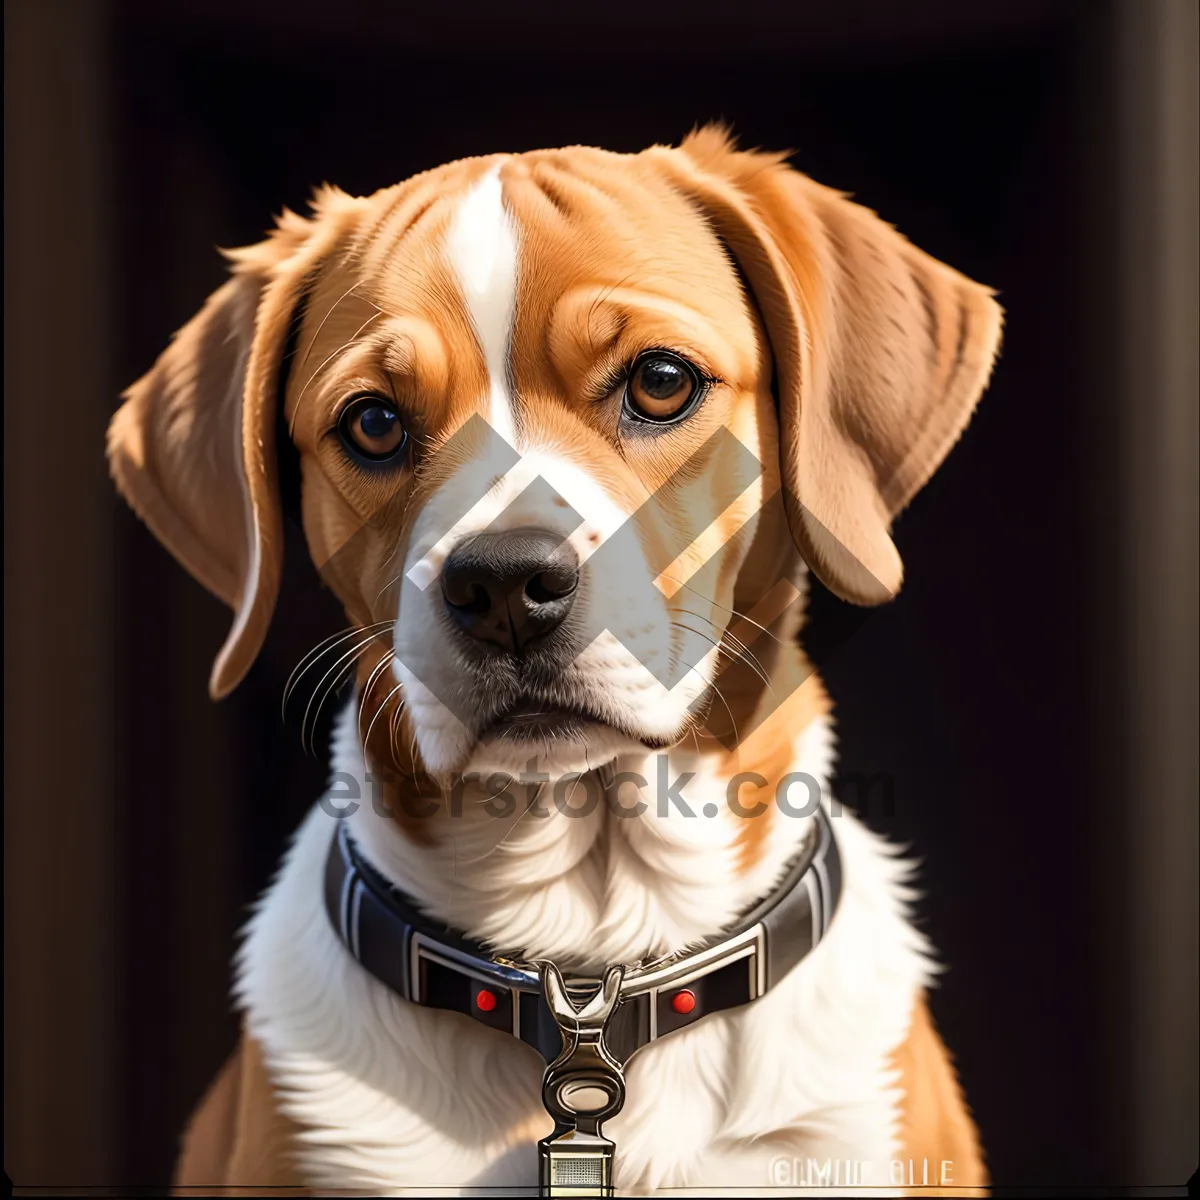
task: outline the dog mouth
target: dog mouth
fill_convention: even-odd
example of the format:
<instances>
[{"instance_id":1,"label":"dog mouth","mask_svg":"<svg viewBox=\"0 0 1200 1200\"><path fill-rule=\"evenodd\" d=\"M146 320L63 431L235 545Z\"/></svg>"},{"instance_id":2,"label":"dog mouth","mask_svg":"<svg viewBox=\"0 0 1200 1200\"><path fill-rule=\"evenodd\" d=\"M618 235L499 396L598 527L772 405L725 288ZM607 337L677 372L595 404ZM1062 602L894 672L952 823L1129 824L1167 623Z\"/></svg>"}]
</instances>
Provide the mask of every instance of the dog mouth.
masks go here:
<instances>
[{"instance_id":1,"label":"dog mouth","mask_svg":"<svg viewBox=\"0 0 1200 1200\"><path fill-rule=\"evenodd\" d=\"M585 706L555 703L539 697L523 696L495 715L476 737L483 744L537 742L545 746L555 743L571 743L586 748L595 740L600 747L609 744L614 738L630 747L638 746L647 750L661 750L677 741L675 736L661 737L639 730Z\"/></svg>"},{"instance_id":2,"label":"dog mouth","mask_svg":"<svg viewBox=\"0 0 1200 1200\"><path fill-rule=\"evenodd\" d=\"M584 741L588 730L614 727L599 714L580 707L558 705L532 696L524 696L497 714L479 734L480 741L510 741L543 740Z\"/></svg>"}]
</instances>

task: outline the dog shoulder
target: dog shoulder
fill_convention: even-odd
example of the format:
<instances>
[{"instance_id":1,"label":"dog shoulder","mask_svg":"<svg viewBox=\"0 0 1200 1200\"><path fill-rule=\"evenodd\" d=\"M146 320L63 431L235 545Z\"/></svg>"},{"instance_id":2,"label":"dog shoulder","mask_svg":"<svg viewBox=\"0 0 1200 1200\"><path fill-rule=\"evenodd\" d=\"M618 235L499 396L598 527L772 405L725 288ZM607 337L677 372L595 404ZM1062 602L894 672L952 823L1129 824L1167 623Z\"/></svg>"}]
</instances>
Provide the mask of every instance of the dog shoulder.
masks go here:
<instances>
[{"instance_id":1,"label":"dog shoulder","mask_svg":"<svg viewBox=\"0 0 1200 1200\"><path fill-rule=\"evenodd\" d=\"M233 1195L252 1189L258 1195L297 1195L304 1184L293 1160L296 1127L279 1108L257 1041L244 1032L236 1049L224 1065L192 1115L184 1134L172 1188L175 1195Z\"/></svg>"},{"instance_id":2,"label":"dog shoulder","mask_svg":"<svg viewBox=\"0 0 1200 1200\"><path fill-rule=\"evenodd\" d=\"M964 1194L962 1189L981 1189L987 1186L988 1178L977 1130L965 1099L949 1050L934 1025L924 991L916 997L908 1035L892 1059L899 1072L902 1094L900 1139L902 1160L916 1164L922 1180L928 1170L931 1183L952 1188L955 1195Z\"/></svg>"}]
</instances>

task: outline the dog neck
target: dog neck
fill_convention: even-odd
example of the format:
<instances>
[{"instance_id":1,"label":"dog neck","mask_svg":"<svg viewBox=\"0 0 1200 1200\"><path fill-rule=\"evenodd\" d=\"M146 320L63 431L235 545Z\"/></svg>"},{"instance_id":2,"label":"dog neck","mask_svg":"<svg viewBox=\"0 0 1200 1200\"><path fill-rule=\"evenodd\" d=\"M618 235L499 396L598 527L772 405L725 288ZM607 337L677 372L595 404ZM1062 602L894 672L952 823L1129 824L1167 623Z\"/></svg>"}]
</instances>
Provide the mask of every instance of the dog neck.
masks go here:
<instances>
[{"instance_id":1,"label":"dog neck","mask_svg":"<svg viewBox=\"0 0 1200 1200\"><path fill-rule=\"evenodd\" d=\"M457 777L438 781L437 794L422 797L428 814L417 822L398 818L394 796L373 784L359 735L358 700L346 707L334 728L332 764L335 779L362 781L361 802L345 819L367 860L433 917L508 956L551 958L565 969L584 971L678 951L721 932L774 887L811 832L812 801L827 794L833 754L824 690L790 637L769 657L769 684L755 704L764 710L732 752L717 740L692 739L669 750L622 755L598 769L561 778L536 757L500 797L496 781Z\"/></svg>"}]
</instances>

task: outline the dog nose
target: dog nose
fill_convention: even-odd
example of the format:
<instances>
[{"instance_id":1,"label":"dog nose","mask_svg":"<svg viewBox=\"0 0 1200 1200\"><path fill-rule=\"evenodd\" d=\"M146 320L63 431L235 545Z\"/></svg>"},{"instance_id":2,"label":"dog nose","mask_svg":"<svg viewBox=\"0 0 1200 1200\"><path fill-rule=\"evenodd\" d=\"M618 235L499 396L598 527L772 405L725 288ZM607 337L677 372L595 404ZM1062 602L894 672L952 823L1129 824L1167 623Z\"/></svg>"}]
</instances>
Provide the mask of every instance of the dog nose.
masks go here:
<instances>
[{"instance_id":1,"label":"dog nose","mask_svg":"<svg viewBox=\"0 0 1200 1200\"><path fill-rule=\"evenodd\" d=\"M569 542L547 530L527 528L494 533L484 532L465 539L454 548L444 565L440 584L450 617L469 635L518 653L532 640L549 633L564 621L573 603L579 579L579 561Z\"/></svg>"}]
</instances>

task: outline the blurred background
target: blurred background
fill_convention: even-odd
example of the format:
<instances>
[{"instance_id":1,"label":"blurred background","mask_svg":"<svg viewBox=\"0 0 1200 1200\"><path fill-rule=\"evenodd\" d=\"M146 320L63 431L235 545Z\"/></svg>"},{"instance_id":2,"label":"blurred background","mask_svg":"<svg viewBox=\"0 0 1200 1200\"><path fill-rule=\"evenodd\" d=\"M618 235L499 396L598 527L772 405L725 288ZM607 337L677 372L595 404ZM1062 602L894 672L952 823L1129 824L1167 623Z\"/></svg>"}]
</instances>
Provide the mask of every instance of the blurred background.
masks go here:
<instances>
[{"instance_id":1,"label":"blurred background","mask_svg":"<svg viewBox=\"0 0 1200 1200\"><path fill-rule=\"evenodd\" d=\"M5 736L4 1163L16 1186L158 1188L168 1180L181 1124L238 1036L228 994L235 933L324 778L322 762L301 752L297 718L280 721L282 683L303 652L343 622L295 544L273 634L256 668L231 700L210 704L205 681L231 616L183 573L114 496L103 461L103 431L119 397L224 277L216 248L257 240L283 204L297 209L324 179L364 193L459 156L582 142L624 152L680 139L695 122L725 117L748 146L794 147L796 166L877 210L923 248L998 290L1008 313L1005 347L991 387L962 442L896 527L909 581L895 604L865 616L817 590L809 639L837 703L843 771L890 774L895 803L864 815L924 859L922 920L950 968L932 999L1001 1188L1182 1184L1197 1162L1197 7L1194 0L959 0L699 3L606 0L602 5L206 0L9 0L5 5Z\"/></svg>"}]
</instances>

